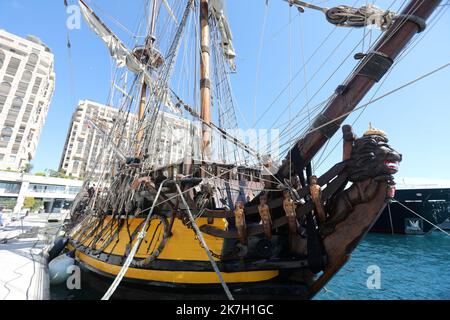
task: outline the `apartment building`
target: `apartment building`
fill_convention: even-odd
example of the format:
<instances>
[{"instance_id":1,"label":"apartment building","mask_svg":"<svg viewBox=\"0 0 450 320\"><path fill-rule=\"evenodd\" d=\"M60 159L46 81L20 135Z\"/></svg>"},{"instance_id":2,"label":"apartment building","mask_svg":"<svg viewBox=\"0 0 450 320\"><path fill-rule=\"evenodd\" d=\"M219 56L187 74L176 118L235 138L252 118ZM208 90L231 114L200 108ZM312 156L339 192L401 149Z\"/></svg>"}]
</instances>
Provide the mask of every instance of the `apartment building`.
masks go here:
<instances>
[{"instance_id":1,"label":"apartment building","mask_svg":"<svg viewBox=\"0 0 450 320\"><path fill-rule=\"evenodd\" d=\"M127 115L115 108L92 101L88 100L82 100L79 103L72 117L63 152L59 167L60 170L64 170L66 174L79 178L95 177L100 175L104 172L108 157L115 152L124 152L129 148L130 136L134 133L133 128L136 118L134 115ZM118 148L116 149L111 148L111 140Z\"/></svg>"},{"instance_id":2,"label":"apartment building","mask_svg":"<svg viewBox=\"0 0 450 320\"><path fill-rule=\"evenodd\" d=\"M73 114L59 168L69 175L79 178L97 177L105 173L105 165L112 163L107 160L114 152L120 152L127 157L132 155L133 142L136 135L137 123L137 117L133 114L126 114L115 108L87 100L81 101ZM152 165L159 167L172 163L182 161L185 156L191 154L192 140L193 133L196 129L190 121L163 111L154 123L156 133L153 140L148 147ZM118 148L111 148L112 139Z\"/></svg>"},{"instance_id":3,"label":"apartment building","mask_svg":"<svg viewBox=\"0 0 450 320\"><path fill-rule=\"evenodd\" d=\"M4 30L0 29L0 170L11 170L18 171L23 169L34 157L42 130L45 122L55 87L54 56L49 48L39 39L33 36L22 38Z\"/></svg>"}]
</instances>

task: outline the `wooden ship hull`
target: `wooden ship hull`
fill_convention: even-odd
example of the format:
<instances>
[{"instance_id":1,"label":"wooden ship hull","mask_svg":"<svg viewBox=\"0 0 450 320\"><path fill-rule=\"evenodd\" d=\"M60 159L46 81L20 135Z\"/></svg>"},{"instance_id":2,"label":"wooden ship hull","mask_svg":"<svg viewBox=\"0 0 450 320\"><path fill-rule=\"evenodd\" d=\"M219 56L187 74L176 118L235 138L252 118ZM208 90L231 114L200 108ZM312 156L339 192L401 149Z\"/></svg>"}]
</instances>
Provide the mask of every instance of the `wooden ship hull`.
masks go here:
<instances>
[{"instance_id":1,"label":"wooden ship hull","mask_svg":"<svg viewBox=\"0 0 450 320\"><path fill-rule=\"evenodd\" d=\"M312 265L308 263L307 256L292 258L267 258L263 256L253 259L226 261L221 262L217 259L220 270L233 295L252 299L269 297L283 299L291 298L304 299L312 297L342 266L348 259L352 251L377 219L385 204L386 196L386 186L380 186L375 199L377 205L361 205L336 227L336 231L323 244L322 261L317 264L316 268L324 268L323 273L318 279L308 270ZM173 227L173 233L156 261L145 267L129 268L121 285L126 292L131 288L140 287L140 296L135 293L133 298L152 298L144 288L157 293L159 288L166 298L179 290L180 297L187 293L191 295L197 294L205 298L215 293L215 298L226 298L221 285L204 251L198 250L199 244L191 229L186 228L181 222L176 222ZM84 240L76 234L71 235L67 250L74 251L80 265L85 272L94 274L99 277L103 277L106 284L110 284L120 271L130 240L126 226L118 229L118 225L126 223L106 218L102 223L101 227L88 238ZM156 224L151 224L147 234L135 258L136 262L147 258ZM221 252L227 240L206 234L205 239L212 251ZM129 232L136 235L144 218L131 218L129 222ZM207 218L199 218L197 223L223 230L224 222L218 219L212 224L208 224ZM98 236L106 240L100 241L93 249L88 245ZM94 220L85 222L93 229L100 222ZM117 297L125 297L130 295L121 295L121 287L118 288ZM359 226L356 229L350 226Z\"/></svg>"},{"instance_id":2,"label":"wooden ship hull","mask_svg":"<svg viewBox=\"0 0 450 320\"><path fill-rule=\"evenodd\" d=\"M324 187L321 193L322 204L329 203L329 219L321 225L313 214L315 207L308 188L300 189L298 197L308 200L295 212L303 224L298 226L298 232L293 234L289 231L288 220L284 212L282 199L275 197L269 201L273 219L272 232L269 240L259 220L258 208L251 201L246 205L247 234L246 245L242 245L239 233L234 226L234 215L233 211L208 209L196 221L226 283L235 298L250 299L266 299L270 296L276 299L307 299L313 297L345 263L354 249L374 223L386 204L391 186L391 181L376 181L372 178L355 183L351 191L343 191L348 181L347 165L343 161L317 180ZM179 216L183 208L166 210L162 208L150 221L146 233L120 286L112 298L154 299L157 291L161 298L180 297L187 293L202 298L225 298L221 283L189 222ZM145 222L145 217L116 217L107 215L101 218L89 217L77 225L69 235L68 251L74 251L79 264L89 277L95 276L103 279L95 286L101 291L103 287L99 283L107 284L118 275L127 256L137 240L137 236ZM346 194L345 198L347 202L339 201L342 191Z\"/></svg>"},{"instance_id":3,"label":"wooden ship hull","mask_svg":"<svg viewBox=\"0 0 450 320\"><path fill-rule=\"evenodd\" d=\"M349 259L352 252L376 222L388 200L394 196L393 176L402 157L387 144L388 140L383 132L372 128L358 139L350 126L343 126L343 160L320 177L313 176L310 161L339 129L350 112L355 108L365 95L389 70L396 58L416 33L423 30L425 21L439 5L440 1L411 1L370 52L362 57L360 64L344 84L338 87L334 95L303 137L295 143L278 170L272 171L271 163L264 163L263 168L248 168L202 161L197 164L179 164L147 172L141 168L142 154L126 161L114 178L109 190L91 194L77 202L72 213L72 226L69 231L67 249L75 254L76 260L89 277L93 276L102 279L94 285L101 288L101 283L110 288L108 298L180 298L309 299L315 296ZM202 58L201 86L202 122L210 125L209 105L211 98L209 90L208 0L201 0ZM203 146L208 146L211 138L205 129L202 134ZM142 99L145 105L146 86L144 84ZM214 178L209 178L205 173L211 173Z\"/></svg>"},{"instance_id":4,"label":"wooden ship hull","mask_svg":"<svg viewBox=\"0 0 450 320\"><path fill-rule=\"evenodd\" d=\"M121 285L112 298L158 299L157 293L161 294L160 299L181 298L191 299L196 298L208 298L225 299L226 296L216 274L212 268L209 260L204 251L197 250L199 245L191 230L175 223L173 235L167 242L165 247L158 259L144 268L129 268ZM266 267L260 267L261 260L256 260L252 263L248 261L244 262L247 266L239 266L240 262L221 262L217 259L219 268L233 295L254 298L266 298L274 293L269 290L278 287L280 294L286 297L291 296L305 296L307 287L303 284L289 286L280 279L280 270L268 261ZM95 289L105 292L120 270L124 252L128 243L126 232L123 229L122 239L113 250L113 246L107 248L98 256L92 253L83 245L76 250L76 255L83 270L96 278L103 278L104 286L100 286L95 282ZM219 252L224 244L224 239L208 236L204 236L210 249ZM151 241L152 234L150 230L135 258L138 261L144 259L148 256L145 243ZM132 233L142 223L143 219L132 219L130 229ZM75 240L68 245L68 250L74 250ZM213 223L217 227L224 223Z\"/></svg>"}]
</instances>

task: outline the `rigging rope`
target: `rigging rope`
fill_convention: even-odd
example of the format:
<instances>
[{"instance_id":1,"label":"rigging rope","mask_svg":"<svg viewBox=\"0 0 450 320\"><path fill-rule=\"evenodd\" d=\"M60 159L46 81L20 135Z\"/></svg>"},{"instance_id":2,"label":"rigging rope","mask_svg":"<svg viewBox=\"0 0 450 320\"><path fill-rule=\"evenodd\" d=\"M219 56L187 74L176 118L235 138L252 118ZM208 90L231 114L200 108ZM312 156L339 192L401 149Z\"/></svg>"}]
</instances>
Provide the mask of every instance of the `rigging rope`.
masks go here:
<instances>
[{"instance_id":1,"label":"rigging rope","mask_svg":"<svg viewBox=\"0 0 450 320\"><path fill-rule=\"evenodd\" d=\"M390 203L389 201L387 205L388 207L388 211L390 223L391 229L391 234L394 235L394 228L393 223L391 210Z\"/></svg>"},{"instance_id":2,"label":"rigging rope","mask_svg":"<svg viewBox=\"0 0 450 320\"><path fill-rule=\"evenodd\" d=\"M333 56L333 51L325 60L312 76L309 80L289 103L280 114L277 118L272 124L271 127L275 126L277 122L281 119L283 114L290 105L292 105L305 89L308 84L314 79L325 65L328 60ZM321 86L306 103L310 103L320 92L339 70L343 66L347 59L351 57L353 53L359 46L362 40L355 45L350 52L331 74ZM301 122L293 126L286 126L281 132L280 138L288 134L292 131L298 128ZM294 117L293 120L288 122L288 125L306 111L302 107ZM353 30L351 28L346 35L341 41L335 49L336 51L339 47L350 34ZM305 125L304 127L300 127L299 132L309 127ZM314 106L314 110L318 110L315 108L323 104L321 103L315 107ZM327 97L326 103L329 99Z\"/></svg>"},{"instance_id":3,"label":"rigging rope","mask_svg":"<svg viewBox=\"0 0 450 320\"><path fill-rule=\"evenodd\" d=\"M149 213L141 230L137 238L136 242L128 256L120 271L114 281L110 287L104 295L101 300L109 300L111 296L112 296L122 280L131 264L134 257L139 247L147 232L146 233L147 226L153 213L155 206L156 208L156 203L161 193L164 183L168 180L164 180L161 184L156 195Z\"/></svg>"},{"instance_id":4,"label":"rigging rope","mask_svg":"<svg viewBox=\"0 0 450 320\"><path fill-rule=\"evenodd\" d=\"M291 80L282 90L277 96L270 104L261 114L257 121L256 121L255 125L259 123L262 119L281 97L286 91L294 80L301 74L303 70L313 58L317 55L319 51L328 41L331 37L337 31L338 27L336 25L327 35L325 38L312 53L295 74ZM352 28L349 31L339 43L332 51L330 56L323 62L319 69L321 69L333 55L333 53L337 50L350 34L352 32ZM293 100L288 103L292 105L298 97L300 93ZM279 119L270 126L273 127L277 123ZM313 76L308 82L308 83L312 81L315 76L314 74ZM357 0L352 4L355 5L359 1ZM286 107L282 113L288 108ZM302 91L305 89L303 87ZM316 71L319 72L319 70Z\"/></svg>"},{"instance_id":5,"label":"rigging rope","mask_svg":"<svg viewBox=\"0 0 450 320\"><path fill-rule=\"evenodd\" d=\"M181 40L184 34L184 30L194 4L194 0L189 0L184 10L181 21L177 27L175 37L171 43L167 54L164 69L158 78L155 82L155 86L159 91L154 90L154 95L150 97L154 99L148 99L145 109L146 115L151 107L153 111L150 119L144 118L140 123L140 127L139 131L142 131L143 122L150 120L151 124L156 124L156 119L160 113L163 102L163 97L167 89L177 58L179 49L181 45ZM146 133L144 140L151 140L153 134L155 130L154 126L150 131ZM142 145L147 145L144 141ZM150 135L149 139L146 138Z\"/></svg>"},{"instance_id":6,"label":"rigging rope","mask_svg":"<svg viewBox=\"0 0 450 320\"><path fill-rule=\"evenodd\" d=\"M396 26L395 31L394 29L391 33L391 36L384 40L384 42L378 45L381 45L385 43L391 38L393 34L395 34L397 30L398 30L408 21L406 18L402 18L403 20ZM417 8L415 7L410 9L412 10L405 15L407 16L411 13ZM355 66L355 69L352 71L354 72L359 66ZM347 80L343 83L346 83L348 80L350 76L350 74L348 78L347 76ZM380 35L379 37L380 39L382 35ZM283 134L285 131L285 130L281 133ZM374 46L377 45L375 42ZM319 89L320 90L323 86ZM318 93L317 91L316 95ZM404 2L406 2L405 0Z\"/></svg>"},{"instance_id":7,"label":"rigging rope","mask_svg":"<svg viewBox=\"0 0 450 320\"><path fill-rule=\"evenodd\" d=\"M183 203L186 208L191 224L194 229L196 234L202 245L210 261L213 268L216 273L223 288L229 300L234 300L234 299L215 261L211 254L211 253L203 237L201 232L198 227L193 217L189 207L178 184L175 185Z\"/></svg>"},{"instance_id":8,"label":"rigging rope","mask_svg":"<svg viewBox=\"0 0 450 320\"><path fill-rule=\"evenodd\" d=\"M430 22L430 27L428 27L426 31L420 36L422 37L417 38L410 44L410 48L402 52L394 63L392 67L388 72L374 93L369 101L370 102L375 98L377 94L384 85L386 81L395 68L411 51L425 36L434 27L435 23L431 26L431 21L435 21L432 19ZM321 166L328 158L341 142L342 140L342 136L336 143L331 150L323 160L318 164L317 168ZM365 111L366 111L367 107L364 107L352 123L352 127L356 123ZM393 6L394 2L387 8L389 9ZM407 2L404 1L400 8ZM327 146L323 149L325 150Z\"/></svg>"},{"instance_id":9,"label":"rigging rope","mask_svg":"<svg viewBox=\"0 0 450 320\"><path fill-rule=\"evenodd\" d=\"M360 106L350 111L323 124L307 132L310 133L316 131L333 123L340 119L345 117L352 113L364 108L381 100L388 96L393 94L428 77L450 66L450 62L449 62L419 77L384 94L376 98L371 101Z\"/></svg>"},{"instance_id":10,"label":"rigging rope","mask_svg":"<svg viewBox=\"0 0 450 320\"><path fill-rule=\"evenodd\" d=\"M441 18L444 11L441 9L439 13L435 17L430 20L429 26L425 32L421 34L419 38L414 39L410 45L409 49L402 52L397 59L392 67L382 81L372 96L370 102L374 99L376 95L382 87L394 69L396 65L404 59L412 50L433 28L437 22ZM318 164L317 168L321 166L336 148L342 140L342 137L336 143L331 150L323 160ZM362 115L366 109L366 107L361 110L361 111L351 125L354 125ZM328 145L328 141L320 158L321 159ZM400 8L404 6L406 2L406 0L398 7ZM393 6L395 1L394 0L388 8L388 10ZM401 26L407 21L403 21L396 30ZM370 43L369 48L369 52L372 45ZM379 39L382 35L380 33Z\"/></svg>"},{"instance_id":11,"label":"rigging rope","mask_svg":"<svg viewBox=\"0 0 450 320\"><path fill-rule=\"evenodd\" d=\"M397 25L395 30L392 30L390 37L389 37L386 39L384 41L381 45L385 43L392 37L392 35L396 33L396 31L400 29L408 20L404 17L403 17L400 23ZM314 95L313 97L315 97L329 80L330 80L333 75L338 71L339 67L338 68L317 91ZM346 59L348 59L350 55L339 65L342 66ZM415 10L415 8L411 8L411 10L407 15ZM287 129L283 130L282 135L285 134L286 130ZM353 50L351 53L354 51L359 44L353 49ZM348 80L350 76L349 76L345 82L344 82L345 84ZM355 66L355 67L354 71L357 67L362 67L360 66ZM381 38L382 35L381 34L379 38ZM354 29L350 29L350 31L352 30ZM368 34L364 35L367 36L367 35ZM368 61L364 62L367 63L367 62ZM297 96L300 94L300 91L299 94Z\"/></svg>"},{"instance_id":12,"label":"rigging rope","mask_svg":"<svg viewBox=\"0 0 450 320\"><path fill-rule=\"evenodd\" d=\"M262 29L260 37L260 44L258 49L257 60L255 86L255 92L253 104L253 127L255 127L256 123L256 113L257 97L259 89L259 84L260 70L261 60L262 50L264 46L264 43L266 27L268 15L269 5L269 1L266 1L264 16Z\"/></svg>"},{"instance_id":13,"label":"rigging rope","mask_svg":"<svg viewBox=\"0 0 450 320\"><path fill-rule=\"evenodd\" d=\"M261 121L268 112L275 104L277 102L290 86L293 81L298 77L309 62L316 56L319 51L330 38L337 28L333 28L333 29L319 45L309 57L305 63L295 74L290 81L270 104L261 114L259 118L257 120L255 124L256 125Z\"/></svg>"}]
</instances>

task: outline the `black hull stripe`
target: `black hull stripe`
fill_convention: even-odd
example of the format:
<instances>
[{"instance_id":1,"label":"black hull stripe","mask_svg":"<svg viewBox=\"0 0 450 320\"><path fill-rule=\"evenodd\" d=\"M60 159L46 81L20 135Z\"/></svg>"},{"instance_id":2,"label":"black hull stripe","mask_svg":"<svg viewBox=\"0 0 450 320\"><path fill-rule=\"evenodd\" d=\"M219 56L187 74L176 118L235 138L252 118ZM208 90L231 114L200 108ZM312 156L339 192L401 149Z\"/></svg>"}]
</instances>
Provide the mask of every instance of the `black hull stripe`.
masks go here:
<instances>
[{"instance_id":1,"label":"black hull stripe","mask_svg":"<svg viewBox=\"0 0 450 320\"><path fill-rule=\"evenodd\" d=\"M197 297L203 299L225 299L226 297L220 284L186 284L134 279L125 277L113 297L121 296L121 290L126 290L125 297L129 298L130 291L134 294L133 298L149 299L147 291L158 291L162 293L180 294L180 298L186 299L187 295L192 298ZM279 278L249 283L230 283L228 285L233 294L238 298L249 299L267 298L276 299L306 299L308 288L305 284L288 281L284 281ZM91 288L95 282L95 289L105 293L115 276L92 267L80 261L79 265L84 273L88 273L89 277L93 277L101 281L90 282ZM171 299L169 298L160 297L163 299Z\"/></svg>"},{"instance_id":2,"label":"black hull stripe","mask_svg":"<svg viewBox=\"0 0 450 320\"><path fill-rule=\"evenodd\" d=\"M217 264L221 272L234 272L257 271L266 271L284 269L299 269L307 267L307 260L292 260L270 259L248 260L244 262L238 261L221 262L217 260ZM209 261L174 260L162 259L157 259L144 268L139 268L134 266L131 268L150 270L175 271L190 271L209 272L214 271ZM84 246L81 246L76 249L92 258L111 265L122 266L126 258L118 255L104 253L96 254L91 254L93 250ZM70 244L75 247L75 243L71 241ZM139 261L144 259L133 259L133 261Z\"/></svg>"}]
</instances>

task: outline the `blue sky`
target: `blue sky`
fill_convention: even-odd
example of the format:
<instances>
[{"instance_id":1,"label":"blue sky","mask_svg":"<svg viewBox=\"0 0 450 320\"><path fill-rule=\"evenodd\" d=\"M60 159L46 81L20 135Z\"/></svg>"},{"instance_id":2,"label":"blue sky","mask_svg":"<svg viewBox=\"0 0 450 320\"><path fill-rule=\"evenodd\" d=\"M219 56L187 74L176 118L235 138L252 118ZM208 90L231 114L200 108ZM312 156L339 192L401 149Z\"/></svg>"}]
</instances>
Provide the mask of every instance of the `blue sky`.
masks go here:
<instances>
[{"instance_id":1,"label":"blue sky","mask_svg":"<svg viewBox=\"0 0 450 320\"><path fill-rule=\"evenodd\" d=\"M238 73L231 76L234 92L239 108L238 117L243 128L250 127L277 96L301 66L333 28L320 13L308 11L301 15L294 9L290 9L282 0L270 0L268 10L264 0L228 0L228 14L234 37L237 59ZM111 64L107 51L103 45L83 22L81 30L71 31L71 65L66 45L68 31L65 26L67 16L62 0L0 0L0 27L20 36L31 34L38 36L50 47L55 55L56 90L33 164L35 172L48 168L57 170L72 113L78 100L91 99L103 103L107 101L111 77ZM355 132L360 135L366 130L369 122L388 133L391 143L404 157L398 176L407 177L450 178L449 162L450 158L449 130L450 108L450 68L441 72L372 105L363 113L355 125ZM343 28L335 31L327 46L318 52L312 61L291 86L257 124L257 128L270 128L274 119L281 115L282 121L289 120L288 101L304 87L305 80L318 73L291 107L290 112L293 116L328 78L354 45L363 38L364 30L353 30L339 48L333 51L350 30ZM421 75L450 61L450 10L447 10L438 22L406 57L399 63L379 90L378 95L385 93ZM143 0L95 0L94 3L131 30L135 27L136 13L142 6ZM311 102L311 106L331 93L345 78L356 62L350 58L324 86L323 91ZM340 159L341 145L318 169L319 173ZM314 3L341 4L353 4L354 0L316 1ZM110 25L125 41L127 35L114 25ZM388 7L393 1L379 1L375 3L381 7ZM319 67L331 52L332 56L324 67ZM352 123L357 114L348 118L347 123ZM371 38L367 36L364 44L366 48ZM338 137L330 143L330 148L336 144ZM394 8L404 1L394 1ZM358 1L357 5L365 4L366 0ZM290 16L293 21L287 25Z\"/></svg>"}]
</instances>

